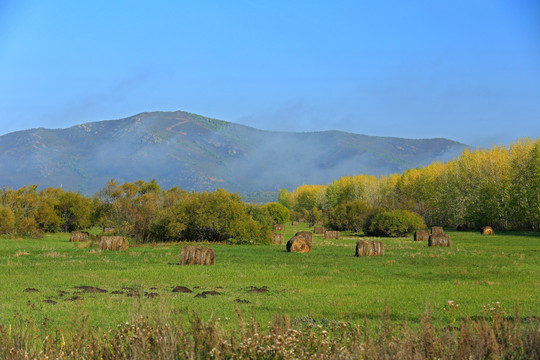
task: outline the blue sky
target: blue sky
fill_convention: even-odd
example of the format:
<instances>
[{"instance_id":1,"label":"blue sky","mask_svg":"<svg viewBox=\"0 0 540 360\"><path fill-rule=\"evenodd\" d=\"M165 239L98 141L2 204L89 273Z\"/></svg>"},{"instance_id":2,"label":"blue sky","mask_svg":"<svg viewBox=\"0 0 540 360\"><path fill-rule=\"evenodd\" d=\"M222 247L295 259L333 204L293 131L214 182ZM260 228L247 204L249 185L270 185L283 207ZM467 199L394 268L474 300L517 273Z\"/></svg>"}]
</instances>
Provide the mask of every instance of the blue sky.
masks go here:
<instances>
[{"instance_id":1,"label":"blue sky","mask_svg":"<svg viewBox=\"0 0 540 360\"><path fill-rule=\"evenodd\" d=\"M520 137L540 137L540 2L535 0L377 1L89 1L43 1L1 0L0 5L0 134L33 127L63 128L84 122L123 118L142 112L182 110L268 130L311 131L334 129L370 135L415 138L446 137L475 146L505 145Z\"/></svg>"}]
</instances>

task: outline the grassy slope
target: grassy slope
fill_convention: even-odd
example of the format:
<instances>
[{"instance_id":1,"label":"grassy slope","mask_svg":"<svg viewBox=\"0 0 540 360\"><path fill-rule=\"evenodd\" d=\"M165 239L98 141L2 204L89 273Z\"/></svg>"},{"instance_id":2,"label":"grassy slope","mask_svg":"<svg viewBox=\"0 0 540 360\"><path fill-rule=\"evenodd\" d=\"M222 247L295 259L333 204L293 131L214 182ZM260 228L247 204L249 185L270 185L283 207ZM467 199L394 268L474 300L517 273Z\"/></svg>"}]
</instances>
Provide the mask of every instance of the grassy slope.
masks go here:
<instances>
[{"instance_id":1,"label":"grassy slope","mask_svg":"<svg viewBox=\"0 0 540 360\"><path fill-rule=\"evenodd\" d=\"M308 316L320 321L337 319L361 322L364 317L378 319L387 301L393 320L406 317L417 322L428 303L433 310L435 319L447 323L461 316L483 316L483 305L500 301L503 309L512 314L515 302L519 302L522 317L540 316L540 234L508 234L483 237L474 233L451 232L453 248L428 248L425 242L413 242L412 238L384 239L387 254L383 257L357 258L353 256L357 237L349 236L339 240L325 240L319 235L314 237L313 252L308 254L286 253L284 245L254 246L211 245L216 251L216 266L177 266L181 244L131 248L126 252L97 252L92 248L81 248L69 242L66 234L49 235L42 239L22 240L0 239L0 323L12 322L14 313L30 314L39 321L45 317L62 327L81 315L89 314L92 325L112 326L130 319L135 313L163 311L166 315L181 316L195 310L205 318L212 315L223 318L233 318L236 306L261 321L270 320L274 314L286 314L296 317ZM127 286L138 288L143 292L157 292L159 296L152 299L142 296L138 298L110 292ZM82 293L82 300L64 301L77 294L74 286L87 285L107 289L109 293ZM218 290L222 295L202 299L193 297L204 290ZM181 284L194 290L192 294L172 293L171 287ZM268 293L249 293L248 286L268 287ZM445 310L449 299L459 304L459 311L450 312ZM286 240L299 229L287 225ZM29 287L40 289L35 293L22 292ZM44 303L45 298L57 301L55 305ZM236 299L246 300L251 303L237 303ZM67 291L65 295L59 296L59 290Z\"/></svg>"}]
</instances>

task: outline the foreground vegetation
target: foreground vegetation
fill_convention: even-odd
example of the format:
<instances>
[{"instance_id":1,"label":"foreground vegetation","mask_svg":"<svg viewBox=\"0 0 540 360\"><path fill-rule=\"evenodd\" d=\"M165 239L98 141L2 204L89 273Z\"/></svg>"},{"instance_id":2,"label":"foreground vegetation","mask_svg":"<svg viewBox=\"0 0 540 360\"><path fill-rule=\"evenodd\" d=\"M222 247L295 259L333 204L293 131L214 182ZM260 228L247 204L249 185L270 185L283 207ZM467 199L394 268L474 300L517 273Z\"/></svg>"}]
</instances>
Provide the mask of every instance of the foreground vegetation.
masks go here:
<instances>
[{"instance_id":1,"label":"foreground vegetation","mask_svg":"<svg viewBox=\"0 0 540 360\"><path fill-rule=\"evenodd\" d=\"M38 345L64 351L89 351L112 357L132 350L119 332L127 331L129 336L143 336L139 332L148 325L152 336L163 338L142 343L136 346L152 346L170 338L173 353L209 351L219 343L237 341L230 351L239 352L240 343L248 341L237 316L239 310L251 325L257 323L260 345L271 346L272 336L294 330L303 334L296 335L301 351L309 352L323 343L322 330L329 331L327 341L354 357L361 347L366 349L366 331L370 334L374 352L382 351L381 342L393 341L394 347L408 346L422 352L425 326L435 332L435 348L456 343L464 333L479 342L490 332L523 330L522 337L537 337L540 308L540 252L540 233L505 233L486 237L475 233L449 231L453 242L452 248L428 248L425 242L413 242L412 237L377 239L384 242L386 249L384 257L358 258L353 256L358 234L346 234L338 240L325 240L319 235L314 236L312 252L307 254L286 253L284 245L245 245L209 244L216 251L216 266L177 266L182 244L173 243L135 246L124 252L99 252L92 243L68 243L68 234L47 235L40 239L1 239L0 258L0 320L5 348L15 346L12 342L37 330ZM172 335L184 330L196 338L179 345ZM284 233L286 240L299 230L309 229L306 223L296 227L288 225ZM267 330L268 321L277 322L276 317L289 318L291 323ZM506 322L500 330L492 329L496 315ZM527 341L517 340L519 354L523 354ZM173 292L176 286L185 286L193 293ZM141 322L139 330L129 330L135 318ZM305 332L311 323L317 334ZM536 326L536 330L524 330L524 325ZM431 321L425 322L427 307ZM519 319L515 313L516 303L519 307ZM507 345L496 342L501 350ZM341 339L338 331L347 331ZM108 292L94 292L94 287ZM65 340L63 349L58 343ZM366 319L371 330L365 328Z\"/></svg>"}]
</instances>

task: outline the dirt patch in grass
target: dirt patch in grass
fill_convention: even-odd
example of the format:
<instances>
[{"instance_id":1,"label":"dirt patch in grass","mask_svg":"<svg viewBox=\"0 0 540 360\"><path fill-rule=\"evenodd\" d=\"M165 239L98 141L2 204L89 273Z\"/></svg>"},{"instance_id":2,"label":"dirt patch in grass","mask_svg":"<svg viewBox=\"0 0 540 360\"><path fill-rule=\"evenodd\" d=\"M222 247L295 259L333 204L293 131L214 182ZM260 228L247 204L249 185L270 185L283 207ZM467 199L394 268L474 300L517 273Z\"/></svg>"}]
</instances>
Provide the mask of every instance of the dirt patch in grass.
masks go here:
<instances>
[{"instance_id":1,"label":"dirt patch in grass","mask_svg":"<svg viewBox=\"0 0 540 360\"><path fill-rule=\"evenodd\" d=\"M103 293L108 292L107 290L91 286L78 286L74 288L77 289L78 289L88 293Z\"/></svg>"},{"instance_id":2,"label":"dirt patch in grass","mask_svg":"<svg viewBox=\"0 0 540 360\"><path fill-rule=\"evenodd\" d=\"M44 303L47 303L53 305L57 304L57 302L53 300L49 299L43 300Z\"/></svg>"},{"instance_id":3,"label":"dirt patch in grass","mask_svg":"<svg viewBox=\"0 0 540 360\"><path fill-rule=\"evenodd\" d=\"M196 295L195 298L206 298L208 296L212 296L221 295L221 293L211 290L213 291L204 291L201 293Z\"/></svg>"},{"instance_id":4,"label":"dirt patch in grass","mask_svg":"<svg viewBox=\"0 0 540 360\"><path fill-rule=\"evenodd\" d=\"M151 293L145 292L145 296L149 298L154 298L159 296L159 294L155 292L149 292Z\"/></svg>"},{"instance_id":5,"label":"dirt patch in grass","mask_svg":"<svg viewBox=\"0 0 540 360\"><path fill-rule=\"evenodd\" d=\"M192 293L192 290L184 286L177 286L173 288L172 292L188 293Z\"/></svg>"},{"instance_id":6,"label":"dirt patch in grass","mask_svg":"<svg viewBox=\"0 0 540 360\"><path fill-rule=\"evenodd\" d=\"M269 291L267 286L259 287L252 286L248 287L248 292L251 293L267 293Z\"/></svg>"},{"instance_id":7,"label":"dirt patch in grass","mask_svg":"<svg viewBox=\"0 0 540 360\"><path fill-rule=\"evenodd\" d=\"M39 292L39 290L34 288L27 288L22 291L24 292Z\"/></svg>"}]
</instances>

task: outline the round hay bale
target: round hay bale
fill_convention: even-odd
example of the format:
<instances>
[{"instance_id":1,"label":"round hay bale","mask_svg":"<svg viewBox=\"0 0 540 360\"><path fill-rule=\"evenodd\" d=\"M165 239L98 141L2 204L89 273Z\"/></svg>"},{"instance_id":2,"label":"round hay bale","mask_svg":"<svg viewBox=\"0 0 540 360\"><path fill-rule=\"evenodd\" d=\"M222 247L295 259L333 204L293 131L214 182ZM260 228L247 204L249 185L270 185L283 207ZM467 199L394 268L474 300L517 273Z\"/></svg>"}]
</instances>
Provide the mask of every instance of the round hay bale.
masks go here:
<instances>
[{"instance_id":1,"label":"round hay bale","mask_svg":"<svg viewBox=\"0 0 540 360\"><path fill-rule=\"evenodd\" d=\"M323 233L327 230L323 227L321 226L318 226L314 227L314 234L325 234Z\"/></svg>"},{"instance_id":2,"label":"round hay bale","mask_svg":"<svg viewBox=\"0 0 540 360\"><path fill-rule=\"evenodd\" d=\"M275 233L273 235L273 244L282 244L284 242L284 238L283 234Z\"/></svg>"},{"instance_id":3,"label":"round hay bale","mask_svg":"<svg viewBox=\"0 0 540 360\"><path fill-rule=\"evenodd\" d=\"M72 231L70 237L70 242L81 242L86 241L88 240L90 235L89 234L88 232L76 231Z\"/></svg>"},{"instance_id":4,"label":"round hay bale","mask_svg":"<svg viewBox=\"0 0 540 360\"><path fill-rule=\"evenodd\" d=\"M355 256L359 257L362 256L384 256L384 244L380 241L372 241L358 240L356 246Z\"/></svg>"},{"instance_id":5,"label":"round hay bale","mask_svg":"<svg viewBox=\"0 0 540 360\"><path fill-rule=\"evenodd\" d=\"M481 232L482 235L494 235L494 231L491 226L484 226L486 227L482 227Z\"/></svg>"},{"instance_id":6,"label":"round hay bale","mask_svg":"<svg viewBox=\"0 0 540 360\"><path fill-rule=\"evenodd\" d=\"M432 235L436 235L443 234L444 233L443 228L444 227L438 226L433 226L431 229L431 233Z\"/></svg>"},{"instance_id":7,"label":"round hay bale","mask_svg":"<svg viewBox=\"0 0 540 360\"><path fill-rule=\"evenodd\" d=\"M339 239L339 231L325 231L324 234L324 239Z\"/></svg>"},{"instance_id":8,"label":"round hay bale","mask_svg":"<svg viewBox=\"0 0 540 360\"><path fill-rule=\"evenodd\" d=\"M128 249L128 246L126 241L124 237L118 236L101 236L100 239L99 244L98 246L100 250L124 251Z\"/></svg>"},{"instance_id":9,"label":"round hay bale","mask_svg":"<svg viewBox=\"0 0 540 360\"><path fill-rule=\"evenodd\" d=\"M303 237L311 244L313 237L313 236L312 232L308 231L300 231L295 234L295 236L301 236Z\"/></svg>"},{"instance_id":10,"label":"round hay bale","mask_svg":"<svg viewBox=\"0 0 540 360\"><path fill-rule=\"evenodd\" d=\"M215 253L213 249L208 247L194 246L185 246L181 248L180 259L180 265L214 265L215 261Z\"/></svg>"},{"instance_id":11,"label":"round hay bale","mask_svg":"<svg viewBox=\"0 0 540 360\"><path fill-rule=\"evenodd\" d=\"M283 224L276 224L275 227L275 231L284 231L285 229L285 225Z\"/></svg>"},{"instance_id":12,"label":"round hay bale","mask_svg":"<svg viewBox=\"0 0 540 360\"><path fill-rule=\"evenodd\" d=\"M311 252L311 242L309 241L304 237L300 235L296 235L293 237L287 242L286 247L287 251L290 252L304 253Z\"/></svg>"},{"instance_id":13,"label":"round hay bale","mask_svg":"<svg viewBox=\"0 0 540 360\"><path fill-rule=\"evenodd\" d=\"M298 221L292 221L291 224L293 226L297 226L298 225Z\"/></svg>"},{"instance_id":14,"label":"round hay bale","mask_svg":"<svg viewBox=\"0 0 540 360\"><path fill-rule=\"evenodd\" d=\"M451 246L451 242L450 237L448 234L439 234L433 235L433 234L429 236L428 242L428 246L431 247L449 247Z\"/></svg>"},{"instance_id":15,"label":"round hay bale","mask_svg":"<svg viewBox=\"0 0 540 360\"><path fill-rule=\"evenodd\" d=\"M414 233L414 241L427 241L429 238L429 234L428 230L419 230Z\"/></svg>"}]
</instances>

